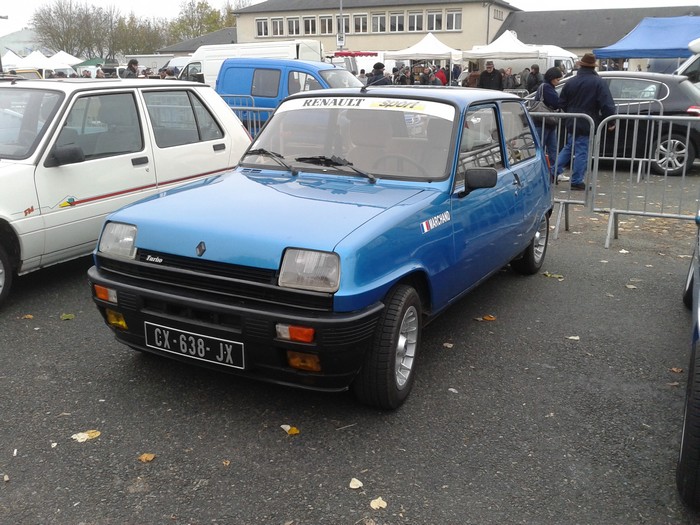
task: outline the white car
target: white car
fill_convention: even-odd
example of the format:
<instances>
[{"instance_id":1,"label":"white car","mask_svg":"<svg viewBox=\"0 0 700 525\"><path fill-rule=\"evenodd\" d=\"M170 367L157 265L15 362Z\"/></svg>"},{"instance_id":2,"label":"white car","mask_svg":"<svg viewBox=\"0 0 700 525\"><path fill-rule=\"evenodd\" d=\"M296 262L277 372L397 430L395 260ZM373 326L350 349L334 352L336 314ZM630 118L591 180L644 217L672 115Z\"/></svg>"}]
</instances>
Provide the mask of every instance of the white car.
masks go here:
<instances>
[{"instance_id":1,"label":"white car","mask_svg":"<svg viewBox=\"0 0 700 525\"><path fill-rule=\"evenodd\" d=\"M91 253L106 215L131 202L197 179L221 173L235 166L251 141L248 133L220 96L210 87L197 83L139 79L94 80L90 79L31 80L0 81L0 237L0 305L8 297L14 276Z\"/></svg>"}]
</instances>

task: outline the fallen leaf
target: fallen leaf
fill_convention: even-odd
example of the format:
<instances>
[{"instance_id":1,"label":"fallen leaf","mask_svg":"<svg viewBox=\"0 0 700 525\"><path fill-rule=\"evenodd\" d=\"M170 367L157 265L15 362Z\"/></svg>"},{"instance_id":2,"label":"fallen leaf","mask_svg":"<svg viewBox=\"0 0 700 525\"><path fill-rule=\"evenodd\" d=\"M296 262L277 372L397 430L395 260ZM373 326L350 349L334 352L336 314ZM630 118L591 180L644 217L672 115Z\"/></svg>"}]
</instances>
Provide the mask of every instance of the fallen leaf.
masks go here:
<instances>
[{"instance_id":1,"label":"fallen leaf","mask_svg":"<svg viewBox=\"0 0 700 525\"><path fill-rule=\"evenodd\" d=\"M678 387L680 385L679 382L670 382L672 383L667 383L668 386L673 387Z\"/></svg>"},{"instance_id":2,"label":"fallen leaf","mask_svg":"<svg viewBox=\"0 0 700 525\"><path fill-rule=\"evenodd\" d=\"M60 319L63 320L71 320L75 318L75 314L63 313L60 315Z\"/></svg>"},{"instance_id":3,"label":"fallen leaf","mask_svg":"<svg viewBox=\"0 0 700 525\"><path fill-rule=\"evenodd\" d=\"M572 340L578 341L580 340L580 336L568 336L567 339Z\"/></svg>"},{"instance_id":4,"label":"fallen leaf","mask_svg":"<svg viewBox=\"0 0 700 525\"><path fill-rule=\"evenodd\" d=\"M51 448L55 448L56 447L58 443L54 442L51 443Z\"/></svg>"},{"instance_id":5,"label":"fallen leaf","mask_svg":"<svg viewBox=\"0 0 700 525\"><path fill-rule=\"evenodd\" d=\"M630 284L625 284L626 288L631 289L636 289L638 288L634 285Z\"/></svg>"},{"instance_id":6,"label":"fallen leaf","mask_svg":"<svg viewBox=\"0 0 700 525\"><path fill-rule=\"evenodd\" d=\"M284 424L286 425L281 425L281 428L289 435L296 435L300 433L299 429L293 426L288 425Z\"/></svg>"},{"instance_id":7,"label":"fallen leaf","mask_svg":"<svg viewBox=\"0 0 700 525\"><path fill-rule=\"evenodd\" d=\"M683 373L683 369L682 368L674 367L670 369L671 372L676 373Z\"/></svg>"},{"instance_id":8,"label":"fallen leaf","mask_svg":"<svg viewBox=\"0 0 700 525\"><path fill-rule=\"evenodd\" d=\"M363 483L359 480L355 478L352 478L349 484L349 488L352 489L358 489L363 487Z\"/></svg>"},{"instance_id":9,"label":"fallen leaf","mask_svg":"<svg viewBox=\"0 0 700 525\"><path fill-rule=\"evenodd\" d=\"M448 391L452 393L456 393L455 394L459 392L457 390L453 388L449 388Z\"/></svg>"},{"instance_id":10,"label":"fallen leaf","mask_svg":"<svg viewBox=\"0 0 700 525\"><path fill-rule=\"evenodd\" d=\"M447 343L443 343L443 347L446 348L453 348L454 344L453 343L445 342Z\"/></svg>"},{"instance_id":11,"label":"fallen leaf","mask_svg":"<svg viewBox=\"0 0 700 525\"><path fill-rule=\"evenodd\" d=\"M21 319L32 319L35 317L31 314L26 314L22 316Z\"/></svg>"},{"instance_id":12,"label":"fallen leaf","mask_svg":"<svg viewBox=\"0 0 700 525\"><path fill-rule=\"evenodd\" d=\"M624 254L626 254L630 252L624 249L622 249L618 252Z\"/></svg>"},{"instance_id":13,"label":"fallen leaf","mask_svg":"<svg viewBox=\"0 0 700 525\"><path fill-rule=\"evenodd\" d=\"M607 263L610 261L606 260L601 260L599 262L603 263Z\"/></svg>"},{"instance_id":14,"label":"fallen leaf","mask_svg":"<svg viewBox=\"0 0 700 525\"><path fill-rule=\"evenodd\" d=\"M480 318L477 318L477 320L484 321L488 321L488 322L497 320L496 319L496 317L492 315L488 314Z\"/></svg>"},{"instance_id":15,"label":"fallen leaf","mask_svg":"<svg viewBox=\"0 0 700 525\"><path fill-rule=\"evenodd\" d=\"M9 482L10 479L8 475L6 474L4 474L3 479L4 482Z\"/></svg>"},{"instance_id":16,"label":"fallen leaf","mask_svg":"<svg viewBox=\"0 0 700 525\"><path fill-rule=\"evenodd\" d=\"M71 438L79 442L84 442L98 437L102 433L97 430L88 430L88 431L77 433L71 436Z\"/></svg>"},{"instance_id":17,"label":"fallen leaf","mask_svg":"<svg viewBox=\"0 0 700 525\"><path fill-rule=\"evenodd\" d=\"M138 458L139 461L143 463L149 463L151 462L155 459L156 455L152 453L142 453Z\"/></svg>"},{"instance_id":18,"label":"fallen leaf","mask_svg":"<svg viewBox=\"0 0 700 525\"><path fill-rule=\"evenodd\" d=\"M370 504L371 508L375 510L382 509L387 507L387 503L381 498L383 497L378 497L370 502Z\"/></svg>"},{"instance_id":19,"label":"fallen leaf","mask_svg":"<svg viewBox=\"0 0 700 525\"><path fill-rule=\"evenodd\" d=\"M543 272L543 274L545 277L554 278L559 280L563 280L564 278L564 276L560 274L551 273L547 271Z\"/></svg>"},{"instance_id":20,"label":"fallen leaf","mask_svg":"<svg viewBox=\"0 0 700 525\"><path fill-rule=\"evenodd\" d=\"M230 464L230 460L223 460L222 462L225 467L228 467Z\"/></svg>"}]
</instances>

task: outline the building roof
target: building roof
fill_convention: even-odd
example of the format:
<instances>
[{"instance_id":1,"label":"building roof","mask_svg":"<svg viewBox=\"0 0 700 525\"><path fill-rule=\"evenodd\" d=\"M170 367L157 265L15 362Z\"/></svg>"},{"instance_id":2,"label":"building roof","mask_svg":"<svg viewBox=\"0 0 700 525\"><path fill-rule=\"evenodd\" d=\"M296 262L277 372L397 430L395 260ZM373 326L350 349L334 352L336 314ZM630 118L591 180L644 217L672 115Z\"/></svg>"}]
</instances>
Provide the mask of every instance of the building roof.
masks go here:
<instances>
[{"instance_id":1,"label":"building roof","mask_svg":"<svg viewBox=\"0 0 700 525\"><path fill-rule=\"evenodd\" d=\"M520 11L511 13L495 35L494 40L507 30L515 31L518 39L527 44L552 44L567 49L581 48L590 49L608 46L616 42L633 30L644 17L664 17L694 15L700 15L700 6L676 6L672 7L622 9L572 10L529 12Z\"/></svg>"},{"instance_id":2,"label":"building roof","mask_svg":"<svg viewBox=\"0 0 700 525\"><path fill-rule=\"evenodd\" d=\"M192 53L198 49L201 45L222 44L237 43L237 32L235 27L229 27L220 30L205 34L195 38L190 39L159 49L158 53L168 53L179 54Z\"/></svg>"},{"instance_id":3,"label":"building roof","mask_svg":"<svg viewBox=\"0 0 700 525\"><path fill-rule=\"evenodd\" d=\"M313 11L324 10L335 11L339 9L339 0L268 0L261 3L236 10L236 14L249 14L288 11ZM482 0L343 0L343 8L348 9L390 7L424 6L434 5L483 3ZM504 1L497 0L490 2L494 5L512 10L519 11L519 9Z\"/></svg>"}]
</instances>

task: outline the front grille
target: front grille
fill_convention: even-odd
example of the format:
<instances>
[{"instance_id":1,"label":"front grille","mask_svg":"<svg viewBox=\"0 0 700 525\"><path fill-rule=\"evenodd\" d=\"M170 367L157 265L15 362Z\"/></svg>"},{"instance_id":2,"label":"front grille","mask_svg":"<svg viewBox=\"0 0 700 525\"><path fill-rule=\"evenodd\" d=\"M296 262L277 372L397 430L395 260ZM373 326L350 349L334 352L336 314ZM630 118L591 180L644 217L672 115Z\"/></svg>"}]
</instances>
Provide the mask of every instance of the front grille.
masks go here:
<instances>
[{"instance_id":1,"label":"front grille","mask_svg":"<svg viewBox=\"0 0 700 525\"><path fill-rule=\"evenodd\" d=\"M333 301L332 294L295 290L278 287L276 283L277 276L276 271L209 261L160 253L139 250L135 260L118 260L98 255L98 265L101 270L144 282L138 285L147 288L157 285L164 285L178 290L186 296L210 300L232 305L271 305L298 308L314 311L332 311ZM152 260L161 259L160 263L146 262L146 255Z\"/></svg>"}]
</instances>

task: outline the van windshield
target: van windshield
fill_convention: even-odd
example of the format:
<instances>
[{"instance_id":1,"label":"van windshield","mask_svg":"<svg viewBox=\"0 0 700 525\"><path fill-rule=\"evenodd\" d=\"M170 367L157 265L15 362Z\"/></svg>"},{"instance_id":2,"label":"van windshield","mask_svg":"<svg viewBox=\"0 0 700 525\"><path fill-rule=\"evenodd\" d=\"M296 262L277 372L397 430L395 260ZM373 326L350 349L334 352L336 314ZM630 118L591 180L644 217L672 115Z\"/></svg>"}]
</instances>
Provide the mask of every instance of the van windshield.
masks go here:
<instances>
[{"instance_id":1,"label":"van windshield","mask_svg":"<svg viewBox=\"0 0 700 525\"><path fill-rule=\"evenodd\" d=\"M23 159L28 157L33 153L49 126L63 98L63 94L55 91L17 88L13 86L8 86L0 89L0 159Z\"/></svg>"},{"instance_id":2,"label":"van windshield","mask_svg":"<svg viewBox=\"0 0 700 525\"><path fill-rule=\"evenodd\" d=\"M336 69L321 70L320 74L328 84L332 88L357 87L362 87L363 85L353 74L345 69L340 68Z\"/></svg>"}]
</instances>

